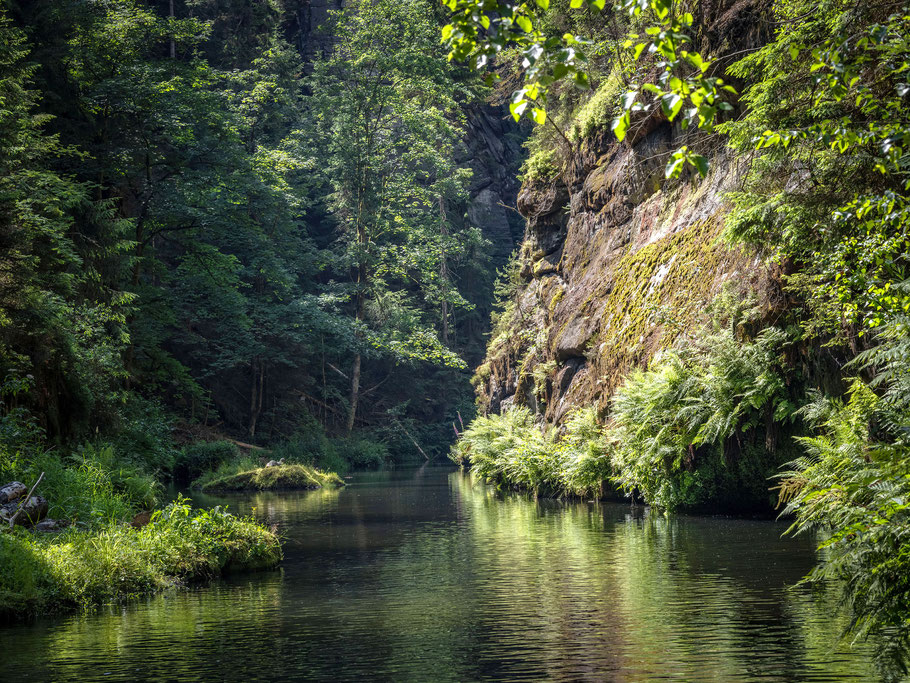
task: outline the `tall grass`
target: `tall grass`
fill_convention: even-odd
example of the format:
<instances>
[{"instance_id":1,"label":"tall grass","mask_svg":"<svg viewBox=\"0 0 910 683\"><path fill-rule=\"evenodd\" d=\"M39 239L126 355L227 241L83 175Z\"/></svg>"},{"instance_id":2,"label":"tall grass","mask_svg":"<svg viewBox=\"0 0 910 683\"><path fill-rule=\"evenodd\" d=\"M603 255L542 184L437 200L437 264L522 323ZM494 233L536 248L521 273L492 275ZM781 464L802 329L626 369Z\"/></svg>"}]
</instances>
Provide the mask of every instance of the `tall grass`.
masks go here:
<instances>
[{"instance_id":1,"label":"tall grass","mask_svg":"<svg viewBox=\"0 0 910 683\"><path fill-rule=\"evenodd\" d=\"M160 590L183 582L211 578L235 569L257 569L275 566L282 557L280 542L275 533L250 520L236 517L219 508L208 511L193 510L184 498L153 514L150 524L139 530L113 523L99 526L89 532L71 527L58 535L37 535L21 530L0 537L0 615L15 617L33 613L87 608Z\"/></svg>"}]
</instances>

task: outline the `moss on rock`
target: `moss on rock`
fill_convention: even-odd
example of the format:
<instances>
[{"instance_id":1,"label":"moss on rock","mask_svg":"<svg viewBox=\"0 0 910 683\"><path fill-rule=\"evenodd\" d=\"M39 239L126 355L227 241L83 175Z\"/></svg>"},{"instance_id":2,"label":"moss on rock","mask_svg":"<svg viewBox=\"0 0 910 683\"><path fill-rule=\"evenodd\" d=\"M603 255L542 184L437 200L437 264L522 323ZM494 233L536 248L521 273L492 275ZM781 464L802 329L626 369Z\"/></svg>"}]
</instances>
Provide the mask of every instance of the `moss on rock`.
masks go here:
<instances>
[{"instance_id":1,"label":"moss on rock","mask_svg":"<svg viewBox=\"0 0 910 683\"><path fill-rule=\"evenodd\" d=\"M315 468L297 464L288 464L254 469L214 479L203 484L201 489L208 492L227 491L297 490L344 487L344 481L334 472L323 472Z\"/></svg>"}]
</instances>

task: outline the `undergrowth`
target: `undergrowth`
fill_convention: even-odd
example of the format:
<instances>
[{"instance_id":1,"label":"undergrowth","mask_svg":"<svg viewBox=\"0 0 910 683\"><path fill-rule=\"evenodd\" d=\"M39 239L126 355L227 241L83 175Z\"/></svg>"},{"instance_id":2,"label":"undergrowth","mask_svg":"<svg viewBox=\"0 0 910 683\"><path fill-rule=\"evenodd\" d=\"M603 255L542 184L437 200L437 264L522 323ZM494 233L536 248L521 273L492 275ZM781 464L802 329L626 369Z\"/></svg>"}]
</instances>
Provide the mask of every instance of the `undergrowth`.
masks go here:
<instances>
[{"instance_id":1,"label":"undergrowth","mask_svg":"<svg viewBox=\"0 0 910 683\"><path fill-rule=\"evenodd\" d=\"M223 466L214 472L207 473L194 482L193 487L206 491L291 490L344 486L343 480L334 472L324 472L313 467L300 464L288 464L270 467L259 467L255 461L237 461Z\"/></svg>"},{"instance_id":2,"label":"undergrowth","mask_svg":"<svg viewBox=\"0 0 910 683\"><path fill-rule=\"evenodd\" d=\"M211 578L229 571L261 569L276 565L282 558L281 544L276 534L250 519L237 518L218 507L208 511L193 510L186 499L180 499L153 515L149 524L138 530L113 522L85 531L73 526L58 534L37 535L20 529L14 533L0 535L0 615L10 618L36 613L89 608L154 592L185 582Z\"/></svg>"}]
</instances>

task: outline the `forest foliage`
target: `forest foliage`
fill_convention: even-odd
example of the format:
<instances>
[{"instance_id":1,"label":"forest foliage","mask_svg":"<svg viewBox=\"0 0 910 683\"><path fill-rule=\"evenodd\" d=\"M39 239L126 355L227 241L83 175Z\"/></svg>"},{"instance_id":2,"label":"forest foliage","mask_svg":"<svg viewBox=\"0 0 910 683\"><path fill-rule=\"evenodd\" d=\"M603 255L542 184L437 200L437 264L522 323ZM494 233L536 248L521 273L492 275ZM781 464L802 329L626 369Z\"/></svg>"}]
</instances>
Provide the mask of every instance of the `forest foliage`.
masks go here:
<instances>
[{"instance_id":1,"label":"forest foliage","mask_svg":"<svg viewBox=\"0 0 910 683\"><path fill-rule=\"evenodd\" d=\"M44 433L43 443L69 445L99 437L127 448L140 423L164 443L168 432L154 424L195 425L252 443L285 443L317 432L346 437L360 431L399 459L439 453L450 440L452 418L472 410L464 357L476 357L482 349L476 319L487 317L488 242L464 220L470 169L463 165L464 108L478 104L478 82L447 63L432 5L422 2L354 4L328 14L321 27L303 30L291 8L275 1L257 4L208 1L168 2L7 2L2 8L2 115L0 215L0 390L5 428ZM173 466L163 454L126 453L165 475ZM439 382L462 388L429 402ZM302 48L306 41L324 46L316 54Z\"/></svg>"}]
</instances>

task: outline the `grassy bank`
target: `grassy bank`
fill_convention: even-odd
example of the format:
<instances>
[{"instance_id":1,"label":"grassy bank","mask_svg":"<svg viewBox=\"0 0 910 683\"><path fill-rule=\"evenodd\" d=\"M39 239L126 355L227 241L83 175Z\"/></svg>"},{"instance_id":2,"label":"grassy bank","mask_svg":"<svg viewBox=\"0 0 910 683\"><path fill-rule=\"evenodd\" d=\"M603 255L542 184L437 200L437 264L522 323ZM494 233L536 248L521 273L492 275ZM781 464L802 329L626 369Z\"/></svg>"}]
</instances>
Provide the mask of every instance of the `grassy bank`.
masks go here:
<instances>
[{"instance_id":1,"label":"grassy bank","mask_svg":"<svg viewBox=\"0 0 910 683\"><path fill-rule=\"evenodd\" d=\"M194 487L207 492L228 491L300 490L323 488L332 488L344 486L343 480L334 472L324 472L313 467L300 464L289 464L270 467L258 467L251 460L237 463L231 463L201 477L194 482Z\"/></svg>"},{"instance_id":2,"label":"grassy bank","mask_svg":"<svg viewBox=\"0 0 910 683\"><path fill-rule=\"evenodd\" d=\"M152 593L183 583L212 578L230 571L262 569L274 566L282 559L281 544L276 534L251 520L238 518L218 508L208 511L192 510L185 500L179 500L154 514L149 524L140 529L113 522L88 529L71 527L58 534L37 534L23 530L0 536L0 617L15 618L31 614L83 609Z\"/></svg>"}]
</instances>

